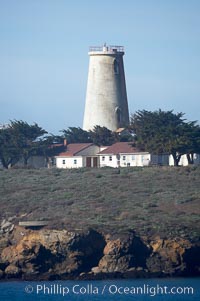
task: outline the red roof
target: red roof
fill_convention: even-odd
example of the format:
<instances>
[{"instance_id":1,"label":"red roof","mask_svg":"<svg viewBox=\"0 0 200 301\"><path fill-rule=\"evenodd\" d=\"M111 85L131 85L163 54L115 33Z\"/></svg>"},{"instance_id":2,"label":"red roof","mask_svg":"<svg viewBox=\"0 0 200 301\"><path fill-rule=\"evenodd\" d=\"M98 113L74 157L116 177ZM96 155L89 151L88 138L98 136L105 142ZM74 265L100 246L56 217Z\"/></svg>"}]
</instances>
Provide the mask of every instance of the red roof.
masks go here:
<instances>
[{"instance_id":1,"label":"red roof","mask_svg":"<svg viewBox=\"0 0 200 301\"><path fill-rule=\"evenodd\" d=\"M64 157L70 157L75 155L81 151L87 148L92 145L94 144L92 143L71 143L73 144L68 144L66 148L66 151L65 152L59 153L58 157L59 156Z\"/></svg>"},{"instance_id":2,"label":"red roof","mask_svg":"<svg viewBox=\"0 0 200 301\"><path fill-rule=\"evenodd\" d=\"M116 155L120 153L127 154L137 153L141 152L138 148L134 147L132 147L132 143L130 142L118 142L108 147L102 151L97 154L111 154Z\"/></svg>"}]
</instances>

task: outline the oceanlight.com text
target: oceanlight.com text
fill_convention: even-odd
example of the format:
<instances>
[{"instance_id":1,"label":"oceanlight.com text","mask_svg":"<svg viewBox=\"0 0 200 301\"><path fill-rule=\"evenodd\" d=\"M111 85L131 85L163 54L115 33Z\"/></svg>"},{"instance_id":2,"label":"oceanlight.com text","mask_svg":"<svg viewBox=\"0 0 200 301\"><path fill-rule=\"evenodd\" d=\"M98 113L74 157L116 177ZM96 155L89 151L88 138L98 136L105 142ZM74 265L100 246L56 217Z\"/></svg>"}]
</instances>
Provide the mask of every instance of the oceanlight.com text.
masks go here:
<instances>
[{"instance_id":1,"label":"oceanlight.com text","mask_svg":"<svg viewBox=\"0 0 200 301\"><path fill-rule=\"evenodd\" d=\"M34 286L28 284L25 288L25 291L27 294L46 295L46 296L51 295L59 295L64 297L68 295L111 295L109 296L116 295L144 295L148 296L153 297L157 295L193 295L194 291L193 287L186 286L182 287L181 286L177 287L175 286L171 287L167 286L162 286L158 284L154 286L146 284L139 286L124 286L118 285L113 283L113 284L96 285L89 283L75 284L71 286L64 285L60 284L49 284L41 283L43 284L38 284Z\"/></svg>"},{"instance_id":2,"label":"oceanlight.com text","mask_svg":"<svg viewBox=\"0 0 200 301\"><path fill-rule=\"evenodd\" d=\"M118 287L117 285L113 284L108 287L108 289L109 293L113 295L119 294L120 295L146 295L154 297L154 296L159 295L169 295L167 294L176 295L191 295L195 292L194 291L192 287L176 287L160 286L158 283L156 286L152 286L144 284L143 286L134 287L130 287L124 286L126 287L120 286Z\"/></svg>"}]
</instances>

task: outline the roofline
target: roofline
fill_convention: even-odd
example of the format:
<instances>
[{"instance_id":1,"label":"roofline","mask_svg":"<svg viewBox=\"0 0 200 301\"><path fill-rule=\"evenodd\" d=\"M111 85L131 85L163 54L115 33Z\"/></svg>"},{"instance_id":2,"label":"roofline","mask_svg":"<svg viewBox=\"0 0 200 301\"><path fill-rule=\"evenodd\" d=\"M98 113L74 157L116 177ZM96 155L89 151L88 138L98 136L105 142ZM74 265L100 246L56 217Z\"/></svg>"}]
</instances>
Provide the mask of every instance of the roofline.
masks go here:
<instances>
[{"instance_id":1,"label":"roofline","mask_svg":"<svg viewBox=\"0 0 200 301\"><path fill-rule=\"evenodd\" d=\"M60 156L54 156L54 158L68 158L75 157L74 155L64 155ZM78 156L76 154L76 158L77 157L84 157L82 155Z\"/></svg>"},{"instance_id":2,"label":"roofline","mask_svg":"<svg viewBox=\"0 0 200 301\"><path fill-rule=\"evenodd\" d=\"M94 145L94 143L89 143L89 144L77 152L73 154L75 155L81 151L82 151L89 147L90 146Z\"/></svg>"},{"instance_id":3,"label":"roofline","mask_svg":"<svg viewBox=\"0 0 200 301\"><path fill-rule=\"evenodd\" d=\"M135 154L152 154L149 152L144 152L140 151L142 152L134 152L128 153L118 152L117 154L111 153L99 153L96 155L115 155L120 154L124 155Z\"/></svg>"},{"instance_id":4,"label":"roofline","mask_svg":"<svg viewBox=\"0 0 200 301\"><path fill-rule=\"evenodd\" d=\"M81 157L82 155L79 156L77 154L82 151L93 145L96 145L93 143L87 143L89 144L85 146L85 147L80 150L76 152L72 155L60 155L54 156L55 158L59 157L63 158L61 157L72 157L76 155L77 155L77 157ZM73 144L82 144L80 143L70 143ZM69 143L68 146L70 145ZM67 149L66 152L67 154ZM63 153L62 151L61 153Z\"/></svg>"}]
</instances>

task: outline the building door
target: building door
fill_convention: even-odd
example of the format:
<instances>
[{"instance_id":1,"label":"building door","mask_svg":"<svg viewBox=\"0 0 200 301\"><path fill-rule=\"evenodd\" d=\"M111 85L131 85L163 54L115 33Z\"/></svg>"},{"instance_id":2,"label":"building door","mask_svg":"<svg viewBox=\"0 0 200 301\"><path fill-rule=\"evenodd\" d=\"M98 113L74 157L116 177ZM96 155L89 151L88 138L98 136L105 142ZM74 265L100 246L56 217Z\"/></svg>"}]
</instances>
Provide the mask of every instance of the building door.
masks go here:
<instances>
[{"instance_id":1,"label":"building door","mask_svg":"<svg viewBox=\"0 0 200 301\"><path fill-rule=\"evenodd\" d=\"M91 167L91 157L86 157L86 167Z\"/></svg>"},{"instance_id":2,"label":"building door","mask_svg":"<svg viewBox=\"0 0 200 301\"><path fill-rule=\"evenodd\" d=\"M97 167L97 157L94 157L93 160L93 167Z\"/></svg>"}]
</instances>

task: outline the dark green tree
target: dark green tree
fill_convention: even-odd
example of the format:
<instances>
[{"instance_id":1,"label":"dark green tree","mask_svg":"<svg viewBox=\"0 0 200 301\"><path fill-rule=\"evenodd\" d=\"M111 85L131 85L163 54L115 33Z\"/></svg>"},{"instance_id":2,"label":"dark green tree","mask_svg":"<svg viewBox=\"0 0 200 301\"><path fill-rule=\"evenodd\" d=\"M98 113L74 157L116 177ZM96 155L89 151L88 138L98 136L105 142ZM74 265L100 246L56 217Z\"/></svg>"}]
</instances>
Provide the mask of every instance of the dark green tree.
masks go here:
<instances>
[{"instance_id":1,"label":"dark green tree","mask_svg":"<svg viewBox=\"0 0 200 301\"><path fill-rule=\"evenodd\" d=\"M112 132L112 131L105 127L102 127L97 125L97 127L96 125L92 131L89 131L90 135L91 138L93 143L100 146L101 145L107 146L112 144L118 140L116 133Z\"/></svg>"},{"instance_id":2,"label":"dark green tree","mask_svg":"<svg viewBox=\"0 0 200 301\"><path fill-rule=\"evenodd\" d=\"M11 121L8 127L0 130L0 158L3 165L6 168L15 164L21 159L23 159L25 165L27 165L28 159L33 155L37 154L40 147L40 138L47 132L40 127L35 123L32 125L30 125L26 122L13 120L15 121Z\"/></svg>"},{"instance_id":3,"label":"dark green tree","mask_svg":"<svg viewBox=\"0 0 200 301\"><path fill-rule=\"evenodd\" d=\"M13 120L15 121L11 121L10 126L10 127L15 138L14 137L15 142L14 146L18 149L20 150L21 157L23 158L24 164L26 166L28 162L28 160L32 155L36 155L40 146L40 140L39 140L43 135L47 133L45 130L40 127L39 127L37 123L35 123L31 125L26 122Z\"/></svg>"},{"instance_id":4,"label":"dark green tree","mask_svg":"<svg viewBox=\"0 0 200 301\"><path fill-rule=\"evenodd\" d=\"M16 139L14 134L12 128L8 127L6 128L0 129L0 159L2 164L4 168L9 169L7 168L11 167L19 161L20 157L20 150L16 144Z\"/></svg>"},{"instance_id":5,"label":"dark green tree","mask_svg":"<svg viewBox=\"0 0 200 301\"><path fill-rule=\"evenodd\" d=\"M193 121L191 122L185 123L183 129L183 136L185 147L185 154L187 155L188 163L189 164L194 164L194 154L197 153L199 154L200 152L200 127L197 123L197 121Z\"/></svg>"},{"instance_id":6,"label":"dark green tree","mask_svg":"<svg viewBox=\"0 0 200 301\"><path fill-rule=\"evenodd\" d=\"M89 132L86 131L79 127L70 127L66 130L62 130L61 132L63 133L63 137L66 138L68 143L85 143L92 142L92 141L89 135Z\"/></svg>"},{"instance_id":7,"label":"dark green tree","mask_svg":"<svg viewBox=\"0 0 200 301\"><path fill-rule=\"evenodd\" d=\"M188 124L183 117L185 115L182 113L178 113L176 114L171 111L164 111L160 110L152 112L144 110L137 112L131 116L131 128L135 135L136 142L137 146L144 150L157 154L168 153L172 155L174 160L174 165L178 166L180 159L183 154L187 153L187 143L185 133L186 128Z\"/></svg>"}]
</instances>

